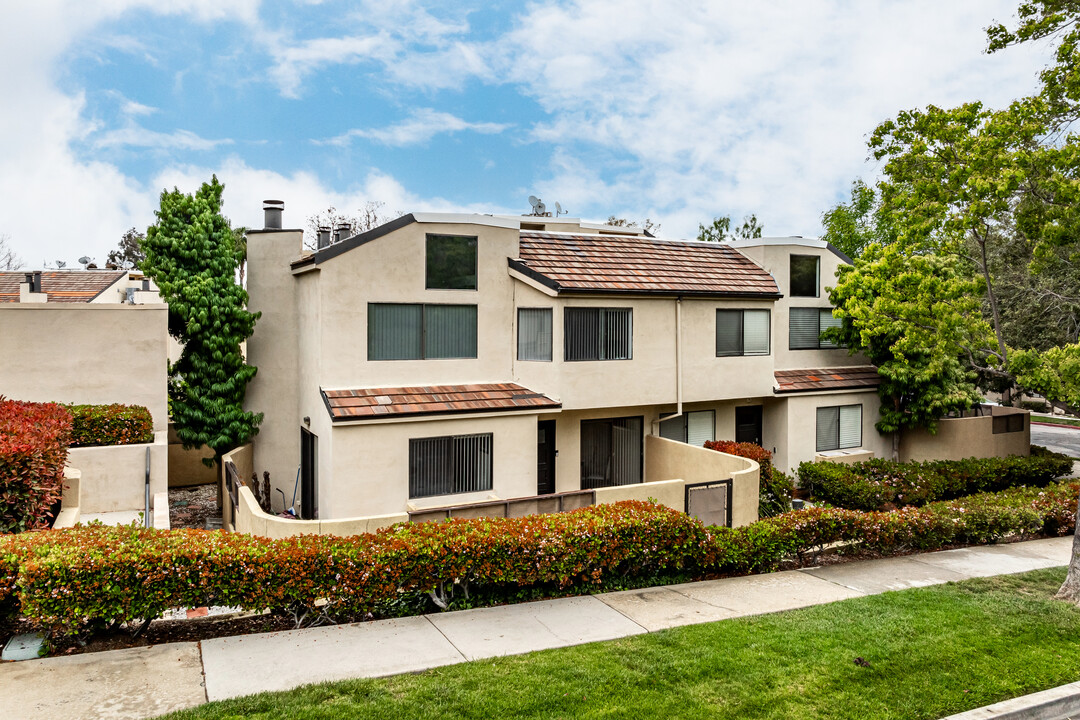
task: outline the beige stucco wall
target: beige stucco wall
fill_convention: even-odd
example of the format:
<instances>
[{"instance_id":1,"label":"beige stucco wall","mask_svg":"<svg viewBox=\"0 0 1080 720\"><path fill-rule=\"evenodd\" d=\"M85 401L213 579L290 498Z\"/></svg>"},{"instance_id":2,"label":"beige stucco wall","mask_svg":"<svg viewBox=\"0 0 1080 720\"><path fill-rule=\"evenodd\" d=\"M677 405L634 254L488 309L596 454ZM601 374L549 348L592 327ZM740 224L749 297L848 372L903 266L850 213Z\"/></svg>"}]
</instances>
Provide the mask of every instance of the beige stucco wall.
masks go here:
<instances>
[{"instance_id":1,"label":"beige stucco wall","mask_svg":"<svg viewBox=\"0 0 1080 720\"><path fill-rule=\"evenodd\" d=\"M151 495L168 491L168 449L165 431L157 431L153 444L144 444L73 448L69 450L67 465L81 471L80 508L82 513L97 513L127 510L143 510L145 506L145 485L146 449L150 448L151 460Z\"/></svg>"},{"instance_id":2,"label":"beige stucco wall","mask_svg":"<svg viewBox=\"0 0 1080 720\"><path fill-rule=\"evenodd\" d=\"M226 464L230 462L237 468L238 477L243 480L248 481L253 471L253 445L249 443L223 454L220 470L219 485L219 498L222 511L223 527L227 529L234 529L234 519L232 513L232 506L226 485Z\"/></svg>"},{"instance_id":3,"label":"beige stucco wall","mask_svg":"<svg viewBox=\"0 0 1080 720\"><path fill-rule=\"evenodd\" d=\"M732 526L736 527L754 522L758 519L758 508L760 469L757 463L751 460L697 447L655 436L647 436L646 441L646 475L651 482L636 487L647 493L651 486L658 481L680 479L684 484L694 484L732 478Z\"/></svg>"},{"instance_id":4,"label":"beige stucco wall","mask_svg":"<svg viewBox=\"0 0 1080 720\"><path fill-rule=\"evenodd\" d=\"M47 303L35 304L3 303L0 309L0 395L24 401L103 404L118 403L146 406L152 414L155 430L162 431L167 428L167 305L150 305Z\"/></svg>"},{"instance_id":5,"label":"beige stucco wall","mask_svg":"<svg viewBox=\"0 0 1080 720\"><path fill-rule=\"evenodd\" d=\"M891 457L891 437L879 434L874 426L878 419L880 403L876 390L861 392L822 393L809 395L784 396L776 399L766 414L765 427L765 444L770 449L774 449L774 465L785 472L792 474L801 462L814 461L818 453L816 447L816 409L822 407L862 404L862 450L872 452L874 457Z\"/></svg>"},{"instance_id":6,"label":"beige stucco wall","mask_svg":"<svg viewBox=\"0 0 1080 720\"><path fill-rule=\"evenodd\" d=\"M348 518L339 520L292 520L271 515L262 511L249 487L241 487L239 491L238 511L235 526L235 532L256 535L273 539L277 539L307 534L345 536L374 532L400 522L408 522L408 515L404 513L381 516Z\"/></svg>"},{"instance_id":7,"label":"beige stucco wall","mask_svg":"<svg viewBox=\"0 0 1080 720\"><path fill-rule=\"evenodd\" d=\"M909 430L901 434L900 457L901 461L956 460L972 457L1005 457L1011 455L1027 456L1030 452L1030 416L1027 410L1007 407L991 407L994 416L1013 415L1022 415L1024 419L1024 430L1017 432L993 434L993 416L960 418L948 418L939 420L936 435L931 435L925 430Z\"/></svg>"},{"instance_id":8,"label":"beige stucco wall","mask_svg":"<svg viewBox=\"0 0 1080 720\"><path fill-rule=\"evenodd\" d=\"M214 454L213 450L206 446L200 449L185 449L176 434L170 422L168 433L168 487L184 487L215 483L217 479L217 474L214 466L208 467L201 461L205 458L213 458Z\"/></svg>"}]
</instances>

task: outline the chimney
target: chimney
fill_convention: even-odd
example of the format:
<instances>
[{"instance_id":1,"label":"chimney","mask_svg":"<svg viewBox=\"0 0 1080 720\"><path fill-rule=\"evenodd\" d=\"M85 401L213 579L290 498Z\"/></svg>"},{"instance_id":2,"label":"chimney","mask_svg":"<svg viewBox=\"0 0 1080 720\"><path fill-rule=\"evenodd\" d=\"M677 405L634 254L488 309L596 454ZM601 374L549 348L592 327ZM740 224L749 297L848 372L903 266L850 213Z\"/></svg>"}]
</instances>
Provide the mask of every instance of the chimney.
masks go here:
<instances>
[{"instance_id":1,"label":"chimney","mask_svg":"<svg viewBox=\"0 0 1080 720\"><path fill-rule=\"evenodd\" d=\"M345 239L352 235L352 229L351 225L347 223L339 224L335 227L334 241L335 243Z\"/></svg>"},{"instance_id":2,"label":"chimney","mask_svg":"<svg viewBox=\"0 0 1080 720\"><path fill-rule=\"evenodd\" d=\"M150 291L150 280L145 278L141 282L141 291Z\"/></svg>"},{"instance_id":3,"label":"chimney","mask_svg":"<svg viewBox=\"0 0 1080 720\"><path fill-rule=\"evenodd\" d=\"M330 235L331 237L331 228L326 226L321 226L318 228L317 249L321 250L327 247L331 244Z\"/></svg>"},{"instance_id":4,"label":"chimney","mask_svg":"<svg viewBox=\"0 0 1080 720\"><path fill-rule=\"evenodd\" d=\"M47 302L48 296L42 290L41 271L29 272L24 274L24 282L20 283L19 288L19 303L42 303Z\"/></svg>"},{"instance_id":5,"label":"chimney","mask_svg":"<svg viewBox=\"0 0 1080 720\"><path fill-rule=\"evenodd\" d=\"M38 293L42 292L42 271L35 271L31 274L27 274L27 279L31 284L31 292Z\"/></svg>"},{"instance_id":6,"label":"chimney","mask_svg":"<svg viewBox=\"0 0 1080 720\"><path fill-rule=\"evenodd\" d=\"M276 200L264 200L263 204L264 216L264 229L270 230L282 228L282 215L284 207L284 201Z\"/></svg>"}]
</instances>

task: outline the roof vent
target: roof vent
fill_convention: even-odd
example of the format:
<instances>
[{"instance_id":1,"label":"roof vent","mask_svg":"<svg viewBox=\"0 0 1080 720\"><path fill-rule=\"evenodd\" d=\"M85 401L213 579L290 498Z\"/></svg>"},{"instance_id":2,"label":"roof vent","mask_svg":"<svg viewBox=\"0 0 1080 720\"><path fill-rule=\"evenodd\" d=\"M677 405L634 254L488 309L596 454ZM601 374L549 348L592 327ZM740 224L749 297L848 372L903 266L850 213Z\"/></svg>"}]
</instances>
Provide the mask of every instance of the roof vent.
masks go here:
<instances>
[{"instance_id":1,"label":"roof vent","mask_svg":"<svg viewBox=\"0 0 1080 720\"><path fill-rule=\"evenodd\" d=\"M331 244L331 228L326 226L321 226L318 228L317 245L317 249L321 250L327 247Z\"/></svg>"},{"instance_id":2,"label":"roof vent","mask_svg":"<svg viewBox=\"0 0 1080 720\"><path fill-rule=\"evenodd\" d=\"M276 200L263 200L264 220L264 229L270 230L282 228L282 217L284 206L284 201Z\"/></svg>"},{"instance_id":3,"label":"roof vent","mask_svg":"<svg viewBox=\"0 0 1080 720\"><path fill-rule=\"evenodd\" d=\"M352 226L347 223L337 224L335 228L334 237L334 243L339 242L351 236L352 234Z\"/></svg>"}]
</instances>

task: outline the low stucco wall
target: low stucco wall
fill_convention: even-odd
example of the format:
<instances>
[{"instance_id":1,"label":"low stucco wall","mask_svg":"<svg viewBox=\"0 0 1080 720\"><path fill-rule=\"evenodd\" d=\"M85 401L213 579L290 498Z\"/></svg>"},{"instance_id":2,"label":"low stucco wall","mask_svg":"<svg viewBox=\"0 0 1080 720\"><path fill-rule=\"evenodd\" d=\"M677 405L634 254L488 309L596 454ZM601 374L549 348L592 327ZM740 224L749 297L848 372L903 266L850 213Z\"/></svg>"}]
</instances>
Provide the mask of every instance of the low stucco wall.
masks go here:
<instances>
[{"instance_id":1,"label":"low stucco wall","mask_svg":"<svg viewBox=\"0 0 1080 720\"><path fill-rule=\"evenodd\" d=\"M222 512L223 527L228 530L234 529L234 520L232 516L232 506L225 480L225 465L230 462L237 468L239 478L245 482L249 481L253 471L253 449L251 444L246 444L230 451L222 456L222 461L219 479L219 502Z\"/></svg>"},{"instance_id":2,"label":"low stucco wall","mask_svg":"<svg viewBox=\"0 0 1080 720\"><path fill-rule=\"evenodd\" d=\"M214 454L213 450L206 446L200 449L184 449L170 422L168 433L168 487L187 487L214 483L217 479L217 472L215 467L203 464L202 460L212 458Z\"/></svg>"},{"instance_id":3,"label":"low stucco wall","mask_svg":"<svg viewBox=\"0 0 1080 720\"><path fill-rule=\"evenodd\" d=\"M623 486L619 489L634 489L641 493L637 498L621 497L617 499L646 499L650 496L662 499L656 495L651 495L650 488L661 488L663 481L677 480L683 485L701 483L730 478L734 481L732 485L731 514L733 527L749 524L758 520L758 510L760 471L759 464L751 460L670 440L649 434L646 438L646 483L632 486ZM685 502L680 488L677 509L685 510ZM664 485L664 492L670 492L668 488Z\"/></svg>"},{"instance_id":4,"label":"low stucco wall","mask_svg":"<svg viewBox=\"0 0 1080 720\"><path fill-rule=\"evenodd\" d=\"M75 526L81 520L81 475L80 471L65 465L62 489L62 499L61 510L52 526L55 529L67 529Z\"/></svg>"},{"instance_id":5,"label":"low stucco wall","mask_svg":"<svg viewBox=\"0 0 1080 720\"><path fill-rule=\"evenodd\" d=\"M984 412L993 413L981 416L958 418L946 418L938 421L937 433L933 435L924 430L909 430L902 433L900 445L900 461L957 460L972 457L1004 457L1012 455L1028 456L1030 452L1030 415L1028 411L1016 408L993 406L984 406ZM1022 431L993 433L994 417L1011 416L1023 417L1023 427Z\"/></svg>"},{"instance_id":6,"label":"low stucco wall","mask_svg":"<svg viewBox=\"0 0 1080 720\"><path fill-rule=\"evenodd\" d=\"M80 510L84 514L144 509L146 450L151 449L151 495L168 491L168 460L166 436L165 431L157 431L153 444L143 444L74 448L69 450L67 464L81 472Z\"/></svg>"},{"instance_id":7,"label":"low stucco wall","mask_svg":"<svg viewBox=\"0 0 1080 720\"><path fill-rule=\"evenodd\" d=\"M408 521L408 513L390 515L331 520L292 520L267 514L259 506L250 488L243 486L239 488L237 514L234 525L235 532L256 535L273 539L291 537L305 534L347 536L373 532L397 523Z\"/></svg>"},{"instance_id":8,"label":"low stucco wall","mask_svg":"<svg viewBox=\"0 0 1080 720\"><path fill-rule=\"evenodd\" d=\"M814 462L829 462L841 464L852 464L869 460L875 457L872 451L858 449L856 450L846 450L832 451L825 453L819 453L814 458Z\"/></svg>"}]
</instances>

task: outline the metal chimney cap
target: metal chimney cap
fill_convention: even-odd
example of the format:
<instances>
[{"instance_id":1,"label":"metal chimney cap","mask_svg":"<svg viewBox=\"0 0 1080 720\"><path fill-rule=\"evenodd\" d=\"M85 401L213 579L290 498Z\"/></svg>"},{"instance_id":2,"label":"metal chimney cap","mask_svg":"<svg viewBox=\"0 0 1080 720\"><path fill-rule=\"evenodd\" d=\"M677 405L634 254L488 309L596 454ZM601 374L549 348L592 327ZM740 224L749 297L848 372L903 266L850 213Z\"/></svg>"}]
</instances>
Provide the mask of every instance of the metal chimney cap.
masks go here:
<instances>
[{"instance_id":1,"label":"metal chimney cap","mask_svg":"<svg viewBox=\"0 0 1080 720\"><path fill-rule=\"evenodd\" d=\"M282 229L282 218L284 206L284 201L276 200L263 200L264 220L264 229Z\"/></svg>"},{"instance_id":2,"label":"metal chimney cap","mask_svg":"<svg viewBox=\"0 0 1080 720\"><path fill-rule=\"evenodd\" d=\"M285 204L283 200L279 200L268 199L263 201L263 209L283 209Z\"/></svg>"}]
</instances>

